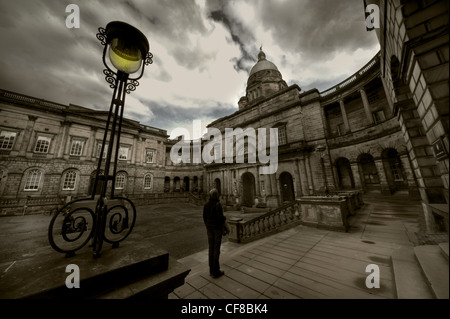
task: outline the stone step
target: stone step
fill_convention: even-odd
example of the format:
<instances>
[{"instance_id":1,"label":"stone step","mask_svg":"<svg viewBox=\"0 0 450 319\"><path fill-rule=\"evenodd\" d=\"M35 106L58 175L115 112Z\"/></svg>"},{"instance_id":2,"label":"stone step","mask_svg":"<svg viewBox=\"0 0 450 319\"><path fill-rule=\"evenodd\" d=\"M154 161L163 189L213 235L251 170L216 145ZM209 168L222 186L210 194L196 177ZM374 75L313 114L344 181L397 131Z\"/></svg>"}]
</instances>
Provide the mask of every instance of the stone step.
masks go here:
<instances>
[{"instance_id":1,"label":"stone step","mask_svg":"<svg viewBox=\"0 0 450 319\"><path fill-rule=\"evenodd\" d=\"M0 298L11 299L29 298L33 299L98 298L103 295L106 299L112 295L122 297L132 297L140 295L153 295L158 298L162 298L160 291L166 292L166 299L168 293L184 283L184 278L190 270L184 266L174 262L169 268L169 253L149 243L128 241L115 249L104 247L101 258L93 258L91 249L83 248L74 256L66 259L63 254L50 251L46 254L38 255L31 258L18 261L11 265L6 273L0 277ZM67 289L66 280L69 275L65 268L70 264L78 266L79 272L79 289ZM116 290L115 294L109 293Z\"/></svg>"},{"instance_id":2,"label":"stone step","mask_svg":"<svg viewBox=\"0 0 450 319\"><path fill-rule=\"evenodd\" d=\"M423 245L414 247L414 252L421 268L436 298L441 299L449 299L449 262L445 258L442 253L441 247L438 245Z\"/></svg>"},{"instance_id":3,"label":"stone step","mask_svg":"<svg viewBox=\"0 0 450 319\"><path fill-rule=\"evenodd\" d=\"M447 260L448 262L449 258L449 243L447 242L445 243L440 243L438 244L441 249L441 251L443 255Z\"/></svg>"},{"instance_id":4,"label":"stone step","mask_svg":"<svg viewBox=\"0 0 450 319\"><path fill-rule=\"evenodd\" d=\"M397 298L402 299L433 299L435 298L417 262L414 252L413 247L405 247L394 250L391 256L392 260L395 282L397 293ZM381 282L384 278L380 278Z\"/></svg>"}]
</instances>

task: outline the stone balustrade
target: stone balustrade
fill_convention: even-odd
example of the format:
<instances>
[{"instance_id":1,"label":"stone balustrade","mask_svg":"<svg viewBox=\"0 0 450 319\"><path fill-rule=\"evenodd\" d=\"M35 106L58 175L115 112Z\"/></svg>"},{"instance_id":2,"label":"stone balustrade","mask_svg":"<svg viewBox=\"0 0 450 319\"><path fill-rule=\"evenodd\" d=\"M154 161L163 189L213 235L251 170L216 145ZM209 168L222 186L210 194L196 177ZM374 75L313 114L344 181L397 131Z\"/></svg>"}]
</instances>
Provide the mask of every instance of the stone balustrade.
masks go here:
<instances>
[{"instance_id":1,"label":"stone balustrade","mask_svg":"<svg viewBox=\"0 0 450 319\"><path fill-rule=\"evenodd\" d=\"M268 212L267 213L252 220L244 221L240 218L231 218L227 221L230 229L229 241L233 242L244 243L252 241L283 230L293 227L301 223L300 204L296 201Z\"/></svg>"}]
</instances>

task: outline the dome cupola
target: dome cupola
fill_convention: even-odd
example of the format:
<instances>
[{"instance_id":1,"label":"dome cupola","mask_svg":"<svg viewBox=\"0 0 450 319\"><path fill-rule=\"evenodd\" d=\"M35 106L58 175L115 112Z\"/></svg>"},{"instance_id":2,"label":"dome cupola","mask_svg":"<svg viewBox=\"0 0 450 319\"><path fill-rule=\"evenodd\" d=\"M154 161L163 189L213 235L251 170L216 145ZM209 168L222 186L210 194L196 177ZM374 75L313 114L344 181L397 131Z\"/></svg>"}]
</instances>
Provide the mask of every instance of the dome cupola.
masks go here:
<instances>
[{"instance_id":1,"label":"dome cupola","mask_svg":"<svg viewBox=\"0 0 450 319\"><path fill-rule=\"evenodd\" d=\"M275 64L266 59L266 55L263 51L261 46L258 56L258 60L251 70L248 78L246 92L246 98L249 105L273 94L287 87L286 82L282 78L282 76Z\"/></svg>"}]
</instances>

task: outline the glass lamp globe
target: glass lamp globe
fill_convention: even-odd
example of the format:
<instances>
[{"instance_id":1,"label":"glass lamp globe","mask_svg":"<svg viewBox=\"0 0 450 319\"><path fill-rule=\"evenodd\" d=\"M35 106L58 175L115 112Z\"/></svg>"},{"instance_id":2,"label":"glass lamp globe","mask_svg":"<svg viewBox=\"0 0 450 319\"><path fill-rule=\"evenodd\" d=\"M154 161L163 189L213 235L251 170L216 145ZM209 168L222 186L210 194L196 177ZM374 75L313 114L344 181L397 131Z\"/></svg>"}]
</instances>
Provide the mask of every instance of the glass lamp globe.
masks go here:
<instances>
[{"instance_id":1,"label":"glass lamp globe","mask_svg":"<svg viewBox=\"0 0 450 319\"><path fill-rule=\"evenodd\" d=\"M140 68L142 63L142 54L138 47L132 45L134 44L127 43L128 41L119 38L115 38L110 42L109 52L109 56L110 60L114 67L121 71L125 73L130 74L137 72Z\"/></svg>"},{"instance_id":2,"label":"glass lamp globe","mask_svg":"<svg viewBox=\"0 0 450 319\"><path fill-rule=\"evenodd\" d=\"M110 61L117 70L130 74L137 72L141 67L142 63L146 56L149 50L149 46L147 38L137 29L126 23L118 21L114 21L109 23L106 27L106 32L109 49L108 53Z\"/></svg>"}]
</instances>

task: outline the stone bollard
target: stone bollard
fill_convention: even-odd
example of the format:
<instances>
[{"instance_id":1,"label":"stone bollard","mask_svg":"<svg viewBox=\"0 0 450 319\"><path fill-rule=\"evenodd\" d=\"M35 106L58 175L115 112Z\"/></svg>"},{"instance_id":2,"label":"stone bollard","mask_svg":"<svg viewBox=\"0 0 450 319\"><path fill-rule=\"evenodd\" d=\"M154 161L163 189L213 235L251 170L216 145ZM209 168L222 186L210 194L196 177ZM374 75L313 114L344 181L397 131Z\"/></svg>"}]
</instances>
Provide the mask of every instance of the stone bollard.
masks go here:
<instances>
[{"instance_id":1,"label":"stone bollard","mask_svg":"<svg viewBox=\"0 0 450 319\"><path fill-rule=\"evenodd\" d=\"M244 219L236 217L232 217L227 221L230 231L229 235L228 240L232 242L239 243L240 241L240 235L239 237L240 231L240 222Z\"/></svg>"}]
</instances>

